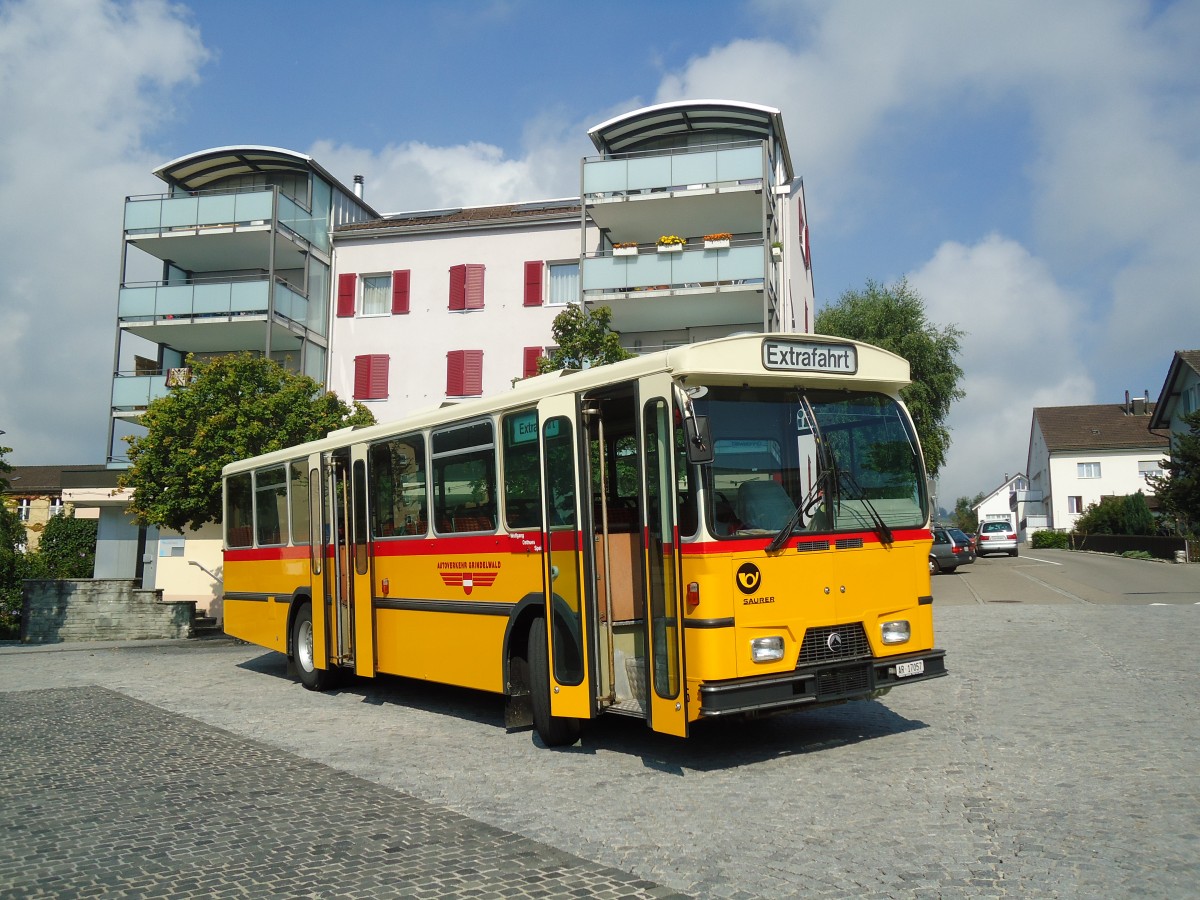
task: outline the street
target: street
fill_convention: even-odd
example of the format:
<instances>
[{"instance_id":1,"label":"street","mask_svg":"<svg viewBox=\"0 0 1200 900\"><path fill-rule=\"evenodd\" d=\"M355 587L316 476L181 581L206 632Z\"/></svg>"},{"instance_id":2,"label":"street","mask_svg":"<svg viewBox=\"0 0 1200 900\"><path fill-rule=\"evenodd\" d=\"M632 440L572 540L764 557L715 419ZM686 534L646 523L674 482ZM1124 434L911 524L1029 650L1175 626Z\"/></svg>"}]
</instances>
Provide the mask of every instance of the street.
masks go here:
<instances>
[{"instance_id":1,"label":"street","mask_svg":"<svg viewBox=\"0 0 1200 900\"><path fill-rule=\"evenodd\" d=\"M611 717L592 722L575 748L548 752L527 731L506 732L500 698L400 679L359 680L328 694L312 694L286 676L283 656L233 642L0 648L0 748L10 773L0 788L0 896L98 895L126 888L134 896L250 895L255 896L905 897L1178 897L1192 895L1200 875L1200 735L1193 706L1200 676L1200 568L1022 548L1020 558L990 557L933 580L938 644L947 650L948 678L896 690L879 700L748 722L712 722L685 741L653 734L639 722Z\"/></svg>"}]
</instances>

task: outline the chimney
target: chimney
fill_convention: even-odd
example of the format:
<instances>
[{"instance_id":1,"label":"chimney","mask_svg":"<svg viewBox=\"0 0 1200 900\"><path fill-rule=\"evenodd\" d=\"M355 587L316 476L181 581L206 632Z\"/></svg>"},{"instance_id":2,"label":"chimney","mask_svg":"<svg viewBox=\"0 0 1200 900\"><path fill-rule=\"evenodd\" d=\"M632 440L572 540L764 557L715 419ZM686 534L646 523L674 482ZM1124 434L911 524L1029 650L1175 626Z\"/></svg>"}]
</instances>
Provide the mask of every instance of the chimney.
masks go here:
<instances>
[{"instance_id":1,"label":"chimney","mask_svg":"<svg viewBox=\"0 0 1200 900\"><path fill-rule=\"evenodd\" d=\"M1140 398L1133 398L1130 403L1129 414L1141 416L1147 414L1148 390L1146 393L1146 399Z\"/></svg>"},{"instance_id":2,"label":"chimney","mask_svg":"<svg viewBox=\"0 0 1200 900\"><path fill-rule=\"evenodd\" d=\"M361 200L363 199L364 184L364 175L355 175L353 179L354 187L354 193L357 198Z\"/></svg>"},{"instance_id":3,"label":"chimney","mask_svg":"<svg viewBox=\"0 0 1200 900\"><path fill-rule=\"evenodd\" d=\"M1126 415L1129 415L1131 412L1131 398L1130 393L1127 389L1125 392L1125 407L1124 407Z\"/></svg>"}]
</instances>

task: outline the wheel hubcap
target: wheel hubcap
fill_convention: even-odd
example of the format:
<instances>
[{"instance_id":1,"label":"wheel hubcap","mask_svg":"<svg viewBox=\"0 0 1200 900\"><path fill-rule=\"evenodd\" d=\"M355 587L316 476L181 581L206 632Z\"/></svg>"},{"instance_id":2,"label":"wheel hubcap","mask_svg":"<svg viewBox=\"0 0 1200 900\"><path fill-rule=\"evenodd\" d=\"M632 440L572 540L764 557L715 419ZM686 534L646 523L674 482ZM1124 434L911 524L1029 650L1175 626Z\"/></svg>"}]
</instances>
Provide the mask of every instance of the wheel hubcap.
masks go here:
<instances>
[{"instance_id":1,"label":"wheel hubcap","mask_svg":"<svg viewBox=\"0 0 1200 900\"><path fill-rule=\"evenodd\" d=\"M306 671L312 671L314 667L313 644L313 630L311 620L301 624L298 636L298 645L296 649L297 660L300 666Z\"/></svg>"}]
</instances>

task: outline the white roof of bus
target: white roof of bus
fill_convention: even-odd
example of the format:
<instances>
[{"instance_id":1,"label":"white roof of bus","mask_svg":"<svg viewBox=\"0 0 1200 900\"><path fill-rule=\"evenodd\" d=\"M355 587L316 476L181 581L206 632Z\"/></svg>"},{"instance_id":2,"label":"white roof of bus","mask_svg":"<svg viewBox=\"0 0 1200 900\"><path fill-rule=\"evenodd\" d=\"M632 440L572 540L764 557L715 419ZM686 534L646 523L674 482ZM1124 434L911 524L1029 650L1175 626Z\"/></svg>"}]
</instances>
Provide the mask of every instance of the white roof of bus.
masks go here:
<instances>
[{"instance_id":1,"label":"white roof of bus","mask_svg":"<svg viewBox=\"0 0 1200 900\"><path fill-rule=\"evenodd\" d=\"M858 349L858 369L853 382L863 390L894 392L910 383L910 366L905 359L881 348L836 337L807 334L771 334L755 333L728 337L681 346L608 365L577 371L549 373L518 381L511 391L413 413L402 419L364 427L334 431L324 438L226 465L223 475L304 457L311 453L327 451L357 443L368 443L406 432L530 406L546 397L573 393L663 372L679 377L696 375L711 384L790 384L815 388L846 377L821 372L767 371L762 366L762 344L763 340L797 341L809 344L854 344Z\"/></svg>"}]
</instances>

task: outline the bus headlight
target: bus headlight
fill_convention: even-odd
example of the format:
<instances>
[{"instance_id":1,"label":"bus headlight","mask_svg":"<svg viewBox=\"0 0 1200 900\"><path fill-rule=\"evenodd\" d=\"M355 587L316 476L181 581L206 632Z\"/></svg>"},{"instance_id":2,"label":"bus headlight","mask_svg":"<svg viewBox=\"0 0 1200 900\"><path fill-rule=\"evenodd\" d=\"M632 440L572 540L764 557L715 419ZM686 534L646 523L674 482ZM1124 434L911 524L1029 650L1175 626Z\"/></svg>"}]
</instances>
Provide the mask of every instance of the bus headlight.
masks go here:
<instances>
[{"instance_id":1,"label":"bus headlight","mask_svg":"<svg viewBox=\"0 0 1200 900\"><path fill-rule=\"evenodd\" d=\"M772 636L770 637L756 638L751 640L751 648L752 658L755 663L763 663L781 660L784 654L784 640L782 636Z\"/></svg>"},{"instance_id":2,"label":"bus headlight","mask_svg":"<svg viewBox=\"0 0 1200 900\"><path fill-rule=\"evenodd\" d=\"M882 623L881 627L882 631L882 642L885 644L897 644L906 642L910 639L911 633L910 623L906 620L897 620Z\"/></svg>"}]
</instances>

